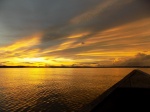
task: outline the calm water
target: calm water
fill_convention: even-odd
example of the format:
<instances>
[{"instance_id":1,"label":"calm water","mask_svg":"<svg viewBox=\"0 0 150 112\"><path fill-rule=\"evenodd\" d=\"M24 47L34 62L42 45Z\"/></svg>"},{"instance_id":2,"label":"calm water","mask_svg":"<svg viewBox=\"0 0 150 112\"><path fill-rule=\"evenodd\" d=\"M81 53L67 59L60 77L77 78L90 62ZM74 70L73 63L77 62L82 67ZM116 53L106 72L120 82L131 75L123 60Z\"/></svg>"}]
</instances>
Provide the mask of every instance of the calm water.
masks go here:
<instances>
[{"instance_id":1,"label":"calm water","mask_svg":"<svg viewBox=\"0 0 150 112\"><path fill-rule=\"evenodd\" d=\"M0 71L0 112L75 112L79 110L84 106L89 103L97 97L107 89L121 79L126 75L134 69L132 68L1 68ZM140 69L148 73L150 73L150 69L148 68L144 68L146 69Z\"/></svg>"}]
</instances>

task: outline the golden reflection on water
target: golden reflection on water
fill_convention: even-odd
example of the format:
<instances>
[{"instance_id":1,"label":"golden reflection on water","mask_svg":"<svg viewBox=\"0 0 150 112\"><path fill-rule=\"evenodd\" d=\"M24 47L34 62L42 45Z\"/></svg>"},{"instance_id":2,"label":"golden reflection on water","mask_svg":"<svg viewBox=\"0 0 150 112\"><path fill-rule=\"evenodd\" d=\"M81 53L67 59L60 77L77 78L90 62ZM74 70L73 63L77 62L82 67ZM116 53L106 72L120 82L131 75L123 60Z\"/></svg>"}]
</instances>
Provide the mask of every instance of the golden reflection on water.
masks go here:
<instances>
[{"instance_id":1,"label":"golden reflection on water","mask_svg":"<svg viewBox=\"0 0 150 112\"><path fill-rule=\"evenodd\" d=\"M1 67L0 72L0 111L6 111L10 112L17 111L19 112L24 111L24 112L31 111L36 111L36 112L40 111L44 112L47 111L54 112L52 111L67 112L74 111L78 110L93 100L103 92L122 78L126 75L131 71L134 69L132 68L129 69L125 68L127 69L120 68L122 69L115 68L111 69L111 68L107 69L97 68L93 69L91 68L69 68L67 69L59 68L6 68L2 69ZM146 71L150 72L150 69L143 69Z\"/></svg>"},{"instance_id":2,"label":"golden reflection on water","mask_svg":"<svg viewBox=\"0 0 150 112\"><path fill-rule=\"evenodd\" d=\"M20 69L16 68L14 69L5 69L3 72L3 80L0 80L0 81L2 84L3 89L4 89L2 93L5 95L6 103L5 101L5 106L12 111L24 106L28 105L28 106L33 104L34 102L35 104L36 97L36 93L38 93L38 91L35 87L43 82L45 78L45 73L44 69Z\"/></svg>"}]
</instances>

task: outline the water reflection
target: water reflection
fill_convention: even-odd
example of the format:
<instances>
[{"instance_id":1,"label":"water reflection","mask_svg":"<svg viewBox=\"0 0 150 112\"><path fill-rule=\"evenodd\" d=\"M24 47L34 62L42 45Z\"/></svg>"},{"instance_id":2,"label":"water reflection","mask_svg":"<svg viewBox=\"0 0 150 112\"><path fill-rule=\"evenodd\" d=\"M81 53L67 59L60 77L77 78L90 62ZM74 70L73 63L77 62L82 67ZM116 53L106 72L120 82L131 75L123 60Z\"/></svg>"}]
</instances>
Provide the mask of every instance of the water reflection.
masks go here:
<instances>
[{"instance_id":1,"label":"water reflection","mask_svg":"<svg viewBox=\"0 0 150 112\"><path fill-rule=\"evenodd\" d=\"M0 70L0 111L13 112L15 111L20 112L34 112L32 111L41 112L39 111L46 112L44 111L53 112L68 112L80 110L82 107L90 102L103 92L108 88L118 81L131 71L134 69L103 69L97 68L93 69L93 68L89 69L83 68L71 68L67 69L59 68L19 68L5 68ZM150 70L145 69L148 71Z\"/></svg>"}]
</instances>

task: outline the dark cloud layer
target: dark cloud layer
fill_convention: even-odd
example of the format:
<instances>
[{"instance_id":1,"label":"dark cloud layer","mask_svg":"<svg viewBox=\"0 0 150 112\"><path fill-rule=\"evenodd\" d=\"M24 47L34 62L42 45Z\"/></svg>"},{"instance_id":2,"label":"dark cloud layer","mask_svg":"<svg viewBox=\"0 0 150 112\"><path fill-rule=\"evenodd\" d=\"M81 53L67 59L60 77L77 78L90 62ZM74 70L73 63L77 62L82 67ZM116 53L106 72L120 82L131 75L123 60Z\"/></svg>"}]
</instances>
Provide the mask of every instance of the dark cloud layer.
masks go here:
<instances>
[{"instance_id":1,"label":"dark cloud layer","mask_svg":"<svg viewBox=\"0 0 150 112\"><path fill-rule=\"evenodd\" d=\"M1 17L0 22L4 27L3 26L5 33L1 35L6 38L12 38L15 40L18 38L33 34L37 32L45 32L45 36L43 38L43 42L51 41L55 39L64 38L73 33L74 33L86 30L91 31L92 31L93 36L96 32L118 25L123 24L129 23L128 22L137 20L146 16L149 16L150 10L148 10L148 0L135 0L112 0L110 3L110 0L93 0L95 1L87 0L75 0L77 1L71 0L57 0L59 1L51 0L17 0L9 1L11 0L7 0L5 1L1 1L1 6L0 15ZM72 23L68 22L70 21L78 16L84 15L84 13L89 13L87 12L95 13L94 17L90 17L90 15L87 15L87 19L86 17L80 18L82 19L77 21L80 21L76 23ZM106 5L106 7L103 6ZM99 8L94 8L97 7ZM94 12L97 11L96 13ZM81 20L84 19L86 20Z\"/></svg>"},{"instance_id":2,"label":"dark cloud layer","mask_svg":"<svg viewBox=\"0 0 150 112\"><path fill-rule=\"evenodd\" d=\"M147 1L143 2L131 0L131 2L129 2L130 0L119 1L115 0L111 3L110 4L109 6L103 9L100 8L98 12L95 14L93 18L92 18L89 16L81 18L82 19L77 21L80 21L74 24L66 23L66 25L61 26L57 28L57 31L55 30L51 32L52 31L48 31L48 33L49 37L56 38L66 37L72 33L76 32L85 31L92 31L92 32L89 37L88 35L86 38L88 38L100 31L102 31L106 29L124 24L141 19L147 17L149 17L150 10L148 10L148 7L145 7L147 3ZM95 8L91 7L92 8L86 11L89 12ZM106 1L106 3L110 0L105 0L104 4L104 6ZM98 7L99 4L97 5L94 6L97 7ZM48 38L46 39L52 39L50 38L46 37ZM101 4L99 7L102 7ZM94 9L97 10L99 9ZM74 15L73 17L75 17ZM83 14L84 16L84 13Z\"/></svg>"}]
</instances>

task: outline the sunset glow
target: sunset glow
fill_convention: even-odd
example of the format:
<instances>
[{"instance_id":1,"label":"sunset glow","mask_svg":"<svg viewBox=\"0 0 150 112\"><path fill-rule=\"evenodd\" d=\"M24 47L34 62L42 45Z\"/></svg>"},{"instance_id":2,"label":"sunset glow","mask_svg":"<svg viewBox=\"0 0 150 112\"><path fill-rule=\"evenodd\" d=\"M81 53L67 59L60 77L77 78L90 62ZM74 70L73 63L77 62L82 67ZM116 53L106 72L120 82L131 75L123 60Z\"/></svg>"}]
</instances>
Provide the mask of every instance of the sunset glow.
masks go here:
<instances>
[{"instance_id":1,"label":"sunset glow","mask_svg":"<svg viewBox=\"0 0 150 112\"><path fill-rule=\"evenodd\" d=\"M19 0L15 0L18 6L11 1L5 1L2 3L6 6L0 12L1 19L0 20L0 64L2 66L70 66L101 66L106 65L110 66L115 65L124 65L126 66L131 65L135 65L134 60L141 60L135 64L141 66L150 64L145 64L145 61L150 63L150 50L149 52L150 44L150 25L149 6L146 0L143 0L146 2L142 2L139 0L126 0L122 1L116 0L82 1L70 2L64 1L64 4L59 5L56 9L50 6L59 3L54 3L49 2L49 6L45 4L48 2L43 2L44 7L41 4L35 4L31 3L30 9L27 2L19 2ZM80 5L86 2L86 6L79 7ZM39 6L43 7L43 8L38 9L38 5ZM22 14L27 11L26 15ZM39 13L40 9L43 13ZM71 5L73 8L69 9ZM46 16L42 14L48 14ZM65 2L67 3L65 6Z\"/></svg>"}]
</instances>

